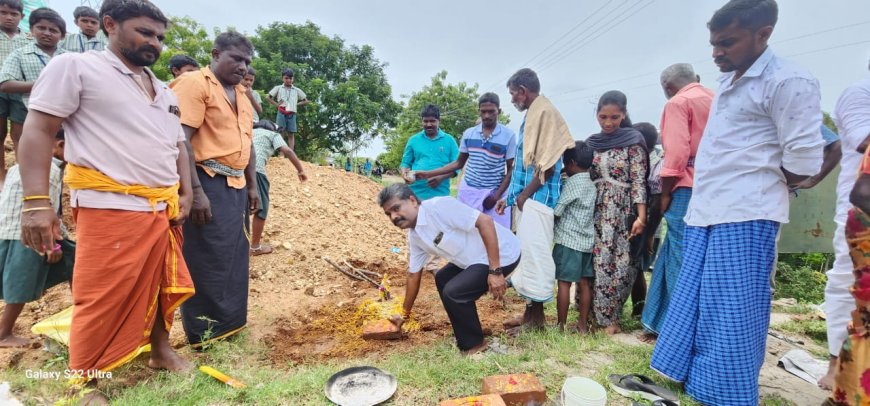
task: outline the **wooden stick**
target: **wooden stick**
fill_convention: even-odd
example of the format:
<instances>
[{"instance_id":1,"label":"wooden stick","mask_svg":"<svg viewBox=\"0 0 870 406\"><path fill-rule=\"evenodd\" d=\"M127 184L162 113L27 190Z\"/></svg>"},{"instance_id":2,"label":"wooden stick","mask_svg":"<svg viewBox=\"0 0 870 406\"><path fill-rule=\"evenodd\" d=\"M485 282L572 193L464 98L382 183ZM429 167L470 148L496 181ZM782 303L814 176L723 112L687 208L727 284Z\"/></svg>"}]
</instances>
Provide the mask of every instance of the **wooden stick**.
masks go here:
<instances>
[{"instance_id":1,"label":"wooden stick","mask_svg":"<svg viewBox=\"0 0 870 406\"><path fill-rule=\"evenodd\" d=\"M366 275L368 271L364 272L361 270L356 268L351 265L346 261L344 261L345 266L346 265L359 276L372 283L379 287L380 287L380 283L377 282L372 280ZM383 277L378 276L381 278Z\"/></svg>"},{"instance_id":2,"label":"wooden stick","mask_svg":"<svg viewBox=\"0 0 870 406\"><path fill-rule=\"evenodd\" d=\"M341 267L334 263L330 260L326 258L322 258L337 270L347 276L350 277L355 280L361 281L365 280L355 274L350 273L343 269Z\"/></svg>"}]
</instances>

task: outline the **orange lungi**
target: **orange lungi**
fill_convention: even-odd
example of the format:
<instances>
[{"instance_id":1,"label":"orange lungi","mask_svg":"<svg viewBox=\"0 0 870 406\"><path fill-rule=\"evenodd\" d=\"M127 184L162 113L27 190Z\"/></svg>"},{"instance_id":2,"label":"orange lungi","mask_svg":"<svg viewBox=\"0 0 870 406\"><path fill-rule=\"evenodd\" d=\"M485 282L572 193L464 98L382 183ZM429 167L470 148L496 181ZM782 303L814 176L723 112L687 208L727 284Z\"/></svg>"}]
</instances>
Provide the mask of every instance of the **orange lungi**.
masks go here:
<instances>
[{"instance_id":1,"label":"orange lungi","mask_svg":"<svg viewBox=\"0 0 870 406\"><path fill-rule=\"evenodd\" d=\"M86 208L76 208L73 213L77 228L77 252L72 285L74 306L70 335L70 369L86 373L99 371L107 372L131 360L145 350L150 341L151 330L159 313L168 332L171 328L174 312L181 303L194 294L194 288L181 252L182 237L180 227L171 228L166 211L158 213Z\"/></svg>"}]
</instances>

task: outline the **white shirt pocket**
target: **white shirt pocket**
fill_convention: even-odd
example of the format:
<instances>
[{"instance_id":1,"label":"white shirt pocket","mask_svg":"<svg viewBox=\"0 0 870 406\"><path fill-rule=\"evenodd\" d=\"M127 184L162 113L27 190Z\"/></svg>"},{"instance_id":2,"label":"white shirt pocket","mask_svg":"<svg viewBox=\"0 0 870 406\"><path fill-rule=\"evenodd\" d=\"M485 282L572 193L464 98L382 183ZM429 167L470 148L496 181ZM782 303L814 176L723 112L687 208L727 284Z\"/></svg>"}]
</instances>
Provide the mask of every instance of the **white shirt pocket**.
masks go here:
<instances>
[{"instance_id":1,"label":"white shirt pocket","mask_svg":"<svg viewBox=\"0 0 870 406\"><path fill-rule=\"evenodd\" d=\"M449 231L440 236L440 241L434 241L437 248L445 253L447 258L452 260L458 258L466 245L466 237L465 233L455 232L449 232Z\"/></svg>"}]
</instances>

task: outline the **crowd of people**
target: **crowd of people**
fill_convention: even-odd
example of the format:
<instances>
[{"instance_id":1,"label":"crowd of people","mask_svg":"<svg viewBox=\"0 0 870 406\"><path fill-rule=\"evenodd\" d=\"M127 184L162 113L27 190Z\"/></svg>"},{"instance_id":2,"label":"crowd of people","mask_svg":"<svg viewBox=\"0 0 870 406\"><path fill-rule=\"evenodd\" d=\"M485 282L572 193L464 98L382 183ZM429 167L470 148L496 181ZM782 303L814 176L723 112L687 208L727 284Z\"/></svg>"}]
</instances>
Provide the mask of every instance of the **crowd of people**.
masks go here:
<instances>
[{"instance_id":1,"label":"crowd of people","mask_svg":"<svg viewBox=\"0 0 870 406\"><path fill-rule=\"evenodd\" d=\"M502 102L494 92L478 98L479 124L466 130L459 141L440 129L440 107L428 104L421 112L422 132L409 137L399 169L405 182L385 187L377 202L397 227L408 230L409 268L402 314L392 320L400 326L410 316L426 270L432 271L460 351L469 355L488 350L475 302L488 291L497 300L511 287L527 302L524 313L504 322L510 335L546 326L544 304L556 299L558 327L584 334L599 328L609 335L621 332L623 309L630 296L645 329L643 340L655 343L651 368L684 385L687 393L705 405L757 404L759 373L764 357L780 225L788 221L789 195L818 183L840 163L835 266L829 273L825 294L831 369L819 385L832 389L832 404L861 404L867 397L868 282L870 158L862 155L870 138L870 78L846 89L833 112L840 136L823 128L818 83L808 71L776 55L768 45L779 15L775 0L731 0L708 22L714 62L723 73L716 91L703 87L691 64L677 63L662 70L660 83L668 99L658 125L631 122L627 95L614 89L601 96L595 113L601 131L577 142L558 109L543 93L537 72L520 68L506 83L514 107L525 113L518 134L498 122ZM87 387L97 385L99 375L132 360L150 345L149 366L178 372L192 368L168 343L175 311L180 310L186 339L193 348L236 334L247 326L249 257L273 251L261 241L269 207L268 159L278 152L292 162L302 183L308 178L294 151L298 109L310 102L289 68L265 99L279 110L275 122L260 119L263 98L254 90L253 44L233 30L216 35L208 67L183 54L170 58L171 83L162 83L149 68L161 54L168 18L148 0L105 0L99 12L79 6L73 15L81 33L67 35L64 19L47 7L29 14L30 35L17 30L24 11L20 0L0 0L0 116L14 143L18 164L5 171L0 206L0 269L4 306L0 322L0 347L24 346L28 341L13 334L14 325L26 302L37 300L48 287L71 280L74 305L69 344L69 366ZM69 187L77 240L71 242L62 223L62 185ZM577 284L578 324L567 327L571 285ZM449 197L451 179L462 174L456 199ZM381 165L366 159L361 170L369 175ZM84 391L88 401L105 402L99 391ZM667 234L657 247L661 218L666 220ZM649 290L642 272L654 266Z\"/></svg>"},{"instance_id":2,"label":"crowd of people","mask_svg":"<svg viewBox=\"0 0 870 406\"><path fill-rule=\"evenodd\" d=\"M732 0L714 14L708 25L715 64L723 72L716 90L703 87L691 64L677 63L662 70L660 83L668 100L661 117L661 150L655 125L630 121L627 95L615 89L600 96L596 116L602 131L576 142L558 110L542 93L537 73L521 68L506 82L514 107L525 113L518 135L496 122L500 109L498 97L488 92L479 98L480 123L464 132L459 143L439 129L439 107L430 105L421 110L422 131L409 139L400 168L406 183L388 186L379 194L379 204L397 227L409 230L410 265L402 316L393 320L400 325L410 317L424 270L434 271L437 289L452 325L459 350L470 355L488 349L474 303L488 291L498 301L510 286L527 302L525 314L504 322L509 334L545 326L544 304L557 297L557 326L565 330L571 285L577 283L578 323L570 329L584 334L599 328L608 334L620 333L621 314L630 295L644 327L643 341L655 343L651 367L673 381L684 383L686 392L704 405L751 405L759 402L758 378L765 354L780 226L788 221L790 197L821 182L839 163L841 169L835 243L837 263L828 274L825 303L831 359L830 370L818 385L832 391L831 404L859 404L868 401L870 362L866 356L868 319L867 239L867 175L870 157L860 158L870 140L870 86L867 79L845 90L833 114L840 136L823 126L818 81L805 69L776 55L768 45L779 15L775 0ZM449 179L463 170L456 199L449 197ZM655 243L663 216L668 232L658 248ZM642 270L654 266L648 291ZM448 265L433 268L433 258L444 258Z\"/></svg>"}]
</instances>

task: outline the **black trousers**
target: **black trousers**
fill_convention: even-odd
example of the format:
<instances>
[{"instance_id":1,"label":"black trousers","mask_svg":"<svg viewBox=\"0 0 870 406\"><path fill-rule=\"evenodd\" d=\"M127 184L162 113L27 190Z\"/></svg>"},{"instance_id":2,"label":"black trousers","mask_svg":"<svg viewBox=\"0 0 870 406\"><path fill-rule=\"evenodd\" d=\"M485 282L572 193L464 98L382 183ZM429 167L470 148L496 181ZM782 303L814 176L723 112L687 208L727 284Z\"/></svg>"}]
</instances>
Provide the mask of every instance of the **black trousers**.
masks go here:
<instances>
[{"instance_id":1,"label":"black trousers","mask_svg":"<svg viewBox=\"0 0 870 406\"><path fill-rule=\"evenodd\" d=\"M452 325L458 348L463 352L483 343L484 336L477 311L475 301L489 291L488 282L488 272L489 266L485 264L474 264L463 270L450 262L436 273L435 278L437 288L443 305ZM519 260L503 269L505 278L517 267Z\"/></svg>"}]
</instances>

